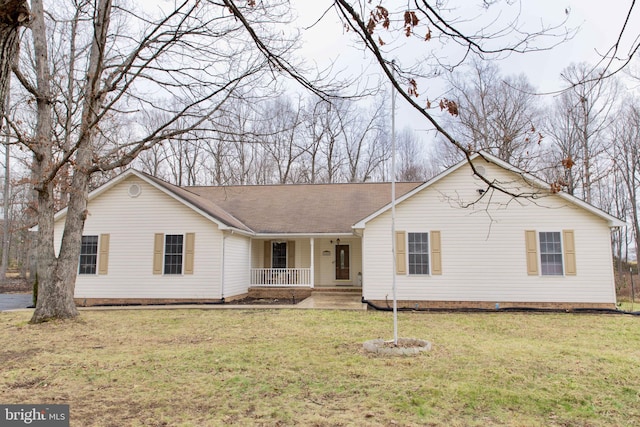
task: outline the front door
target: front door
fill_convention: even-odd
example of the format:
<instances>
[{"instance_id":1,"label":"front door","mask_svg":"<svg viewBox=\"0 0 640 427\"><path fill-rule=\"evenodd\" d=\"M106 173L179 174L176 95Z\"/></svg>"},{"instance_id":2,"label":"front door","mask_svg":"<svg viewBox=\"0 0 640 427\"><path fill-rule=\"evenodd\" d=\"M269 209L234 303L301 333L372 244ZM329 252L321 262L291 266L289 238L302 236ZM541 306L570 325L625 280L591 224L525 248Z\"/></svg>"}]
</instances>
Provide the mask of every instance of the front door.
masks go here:
<instances>
[{"instance_id":1,"label":"front door","mask_svg":"<svg viewBox=\"0 0 640 427\"><path fill-rule=\"evenodd\" d=\"M341 245L337 244L335 248L335 252L336 280L350 280L349 260L350 261L349 249L349 245Z\"/></svg>"}]
</instances>

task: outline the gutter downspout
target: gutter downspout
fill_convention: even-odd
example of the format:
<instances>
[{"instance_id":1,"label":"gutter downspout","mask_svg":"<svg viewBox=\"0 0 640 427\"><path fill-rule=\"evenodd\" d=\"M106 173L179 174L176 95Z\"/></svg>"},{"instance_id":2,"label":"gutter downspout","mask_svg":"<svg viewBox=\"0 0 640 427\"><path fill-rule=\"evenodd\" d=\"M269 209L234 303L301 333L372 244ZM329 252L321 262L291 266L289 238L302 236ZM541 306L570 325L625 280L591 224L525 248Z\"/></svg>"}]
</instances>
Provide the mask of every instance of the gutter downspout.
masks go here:
<instances>
[{"instance_id":1,"label":"gutter downspout","mask_svg":"<svg viewBox=\"0 0 640 427\"><path fill-rule=\"evenodd\" d=\"M314 260L315 254L314 255L315 247L315 240L312 236L310 239L310 250L311 254L310 267L310 286L312 290L314 288L315 268Z\"/></svg>"},{"instance_id":2,"label":"gutter downspout","mask_svg":"<svg viewBox=\"0 0 640 427\"><path fill-rule=\"evenodd\" d=\"M226 250L226 239L230 236L223 230L222 248L221 255L221 284L220 288L221 302L224 303L225 299L224 289L225 287L225 270L226 258L225 254ZM232 230L231 234L234 232Z\"/></svg>"}]
</instances>

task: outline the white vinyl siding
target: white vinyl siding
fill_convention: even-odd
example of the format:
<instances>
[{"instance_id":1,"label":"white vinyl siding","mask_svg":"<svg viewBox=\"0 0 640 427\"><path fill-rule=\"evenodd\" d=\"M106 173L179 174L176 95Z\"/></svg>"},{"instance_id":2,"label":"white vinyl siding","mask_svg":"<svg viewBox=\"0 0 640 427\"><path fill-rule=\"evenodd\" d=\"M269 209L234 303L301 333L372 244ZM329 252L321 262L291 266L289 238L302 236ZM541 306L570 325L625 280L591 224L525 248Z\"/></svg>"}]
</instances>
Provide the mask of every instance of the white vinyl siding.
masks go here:
<instances>
[{"instance_id":1,"label":"white vinyl siding","mask_svg":"<svg viewBox=\"0 0 640 427\"><path fill-rule=\"evenodd\" d=\"M569 203L556 195L548 195L532 201L522 198L516 201L508 195L495 191L491 197L478 201L478 189L483 185L472 177L469 166L466 165L397 205L396 210L396 230L439 230L441 234L441 275L397 275L398 300L522 302L578 302L615 303L615 290L611 259L610 230L604 220L585 210ZM365 224L363 243L364 298L370 300L385 300L391 293L393 258L391 254L391 213L385 212ZM525 230L544 231L564 231L571 227L569 235L575 235L575 247L572 254L565 251L564 267L566 271L564 276L541 276L539 270L533 275L528 269ZM521 180L518 176L479 158L490 180L515 186ZM569 274L567 256L574 264L573 274ZM525 190L511 187L515 193Z\"/></svg>"},{"instance_id":2,"label":"white vinyl siding","mask_svg":"<svg viewBox=\"0 0 640 427\"><path fill-rule=\"evenodd\" d=\"M84 234L91 235L110 234L108 275L79 275L76 281L75 298L221 298L221 269L222 233L214 222L204 217L178 201L136 177L130 177L89 202L88 209L91 213L86 220ZM183 275L154 274L154 235L159 234L182 234L186 236L193 232L195 238L193 256L193 274L188 274L185 265L187 261L183 260ZM128 195L128 189L133 182L141 187L140 196L133 198ZM64 220L56 222L56 245L59 247ZM238 273L248 275L248 260ZM226 277L234 277L233 265L227 268Z\"/></svg>"},{"instance_id":3,"label":"white vinyl siding","mask_svg":"<svg viewBox=\"0 0 640 427\"><path fill-rule=\"evenodd\" d=\"M228 297L236 295L240 295L248 292L248 287L250 283L250 239L246 237L237 235L226 235L222 244L225 256L224 275L224 288L222 297Z\"/></svg>"}]
</instances>

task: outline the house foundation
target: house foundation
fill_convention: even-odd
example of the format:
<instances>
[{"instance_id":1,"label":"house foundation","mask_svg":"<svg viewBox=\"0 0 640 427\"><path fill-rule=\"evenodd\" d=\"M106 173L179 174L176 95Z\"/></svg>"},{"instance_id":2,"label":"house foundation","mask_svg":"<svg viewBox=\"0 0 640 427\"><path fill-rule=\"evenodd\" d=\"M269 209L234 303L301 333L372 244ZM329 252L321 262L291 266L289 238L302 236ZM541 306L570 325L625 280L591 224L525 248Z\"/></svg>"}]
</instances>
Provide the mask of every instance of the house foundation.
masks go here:
<instances>
[{"instance_id":1,"label":"house foundation","mask_svg":"<svg viewBox=\"0 0 640 427\"><path fill-rule=\"evenodd\" d=\"M557 310L563 310L570 311L575 309L616 310L615 304L610 303L558 302L500 302L478 301L415 301L401 300L397 302L397 307L403 309L428 310L428 309L441 310L485 310L528 309ZM393 300L368 300L367 302L380 309L391 309L393 306Z\"/></svg>"}]
</instances>

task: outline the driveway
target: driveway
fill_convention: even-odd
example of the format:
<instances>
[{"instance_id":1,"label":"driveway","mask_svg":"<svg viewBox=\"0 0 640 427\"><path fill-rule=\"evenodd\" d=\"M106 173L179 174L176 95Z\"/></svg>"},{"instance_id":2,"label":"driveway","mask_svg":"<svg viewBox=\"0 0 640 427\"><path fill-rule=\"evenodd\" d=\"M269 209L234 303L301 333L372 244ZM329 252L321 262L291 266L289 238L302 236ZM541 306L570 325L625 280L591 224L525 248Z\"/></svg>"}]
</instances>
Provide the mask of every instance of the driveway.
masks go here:
<instances>
[{"instance_id":1,"label":"driveway","mask_svg":"<svg viewBox=\"0 0 640 427\"><path fill-rule=\"evenodd\" d=\"M6 294L2 293L4 294L0 294L0 311L3 311L15 309L21 309L26 308L33 304L32 298L32 294L17 293L13 294Z\"/></svg>"}]
</instances>

